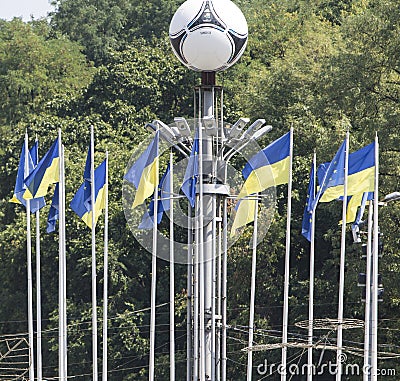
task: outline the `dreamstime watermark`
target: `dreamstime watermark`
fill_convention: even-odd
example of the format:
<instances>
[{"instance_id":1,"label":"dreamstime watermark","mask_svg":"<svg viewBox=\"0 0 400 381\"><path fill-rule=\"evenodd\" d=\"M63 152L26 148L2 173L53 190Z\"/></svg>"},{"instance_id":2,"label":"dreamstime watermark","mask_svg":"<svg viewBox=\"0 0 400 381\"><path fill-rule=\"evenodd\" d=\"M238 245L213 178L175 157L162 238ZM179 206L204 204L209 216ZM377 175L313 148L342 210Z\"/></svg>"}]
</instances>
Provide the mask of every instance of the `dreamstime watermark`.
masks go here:
<instances>
[{"instance_id":1,"label":"dreamstime watermark","mask_svg":"<svg viewBox=\"0 0 400 381\"><path fill-rule=\"evenodd\" d=\"M298 375L304 376L310 373L315 376L328 375L336 375L341 367L342 374L346 376L353 376L368 375L372 374L371 366L362 366L358 364L347 363L347 357L345 354L341 354L338 363L330 361L323 363L318 366L305 364L301 365L294 363L287 365L286 370L282 364L268 363L266 358L263 363L260 363L257 367L257 375L264 376L258 380L262 380L266 376L270 376L276 374L282 375L286 374L291 376ZM377 368L377 376L395 376L397 371L393 368Z\"/></svg>"}]
</instances>

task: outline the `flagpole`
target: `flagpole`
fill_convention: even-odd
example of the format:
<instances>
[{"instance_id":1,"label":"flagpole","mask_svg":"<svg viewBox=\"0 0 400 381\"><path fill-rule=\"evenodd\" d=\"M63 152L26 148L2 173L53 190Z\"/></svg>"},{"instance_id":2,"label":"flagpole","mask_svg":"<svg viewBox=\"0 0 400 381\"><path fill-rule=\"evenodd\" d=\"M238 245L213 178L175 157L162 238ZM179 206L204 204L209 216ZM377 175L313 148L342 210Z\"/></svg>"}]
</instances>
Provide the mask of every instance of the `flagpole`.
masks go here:
<instances>
[{"instance_id":1,"label":"flagpole","mask_svg":"<svg viewBox=\"0 0 400 381\"><path fill-rule=\"evenodd\" d=\"M28 324L29 358L29 381L34 381L34 340L33 317L33 297L32 278L31 239L31 234L30 201L29 198L26 202L26 206L27 226L26 230L27 236L27 278L28 288L27 292L28 314ZM28 135L29 134L25 133L25 164L24 177L26 178L29 173L29 160Z\"/></svg>"},{"instance_id":2,"label":"flagpole","mask_svg":"<svg viewBox=\"0 0 400 381\"><path fill-rule=\"evenodd\" d=\"M64 191L65 193L64 170L64 160L63 147L61 137L61 129L58 129L58 136L59 166L59 379L62 381L66 381L67 377L67 359L66 336L66 276L65 272L66 268L65 257L65 198Z\"/></svg>"},{"instance_id":3,"label":"flagpole","mask_svg":"<svg viewBox=\"0 0 400 381\"><path fill-rule=\"evenodd\" d=\"M151 304L150 327L150 344L149 367L149 381L154 381L154 371L155 349L155 324L156 294L156 290L157 252L157 233L158 231L157 226L158 204L159 171L159 162L157 156L156 161L156 182L154 192L154 203L153 226L152 249L152 266L151 289Z\"/></svg>"},{"instance_id":4,"label":"flagpole","mask_svg":"<svg viewBox=\"0 0 400 381\"><path fill-rule=\"evenodd\" d=\"M192 316L193 294L192 284L193 272L193 243L192 220L192 209L190 203L188 203L188 254L187 277L187 381L192 381L192 367L193 365L191 360L193 356L192 335Z\"/></svg>"},{"instance_id":5,"label":"flagpole","mask_svg":"<svg viewBox=\"0 0 400 381\"><path fill-rule=\"evenodd\" d=\"M345 153L344 176L344 189L343 196L342 219L341 244L340 262L339 285L338 319L337 340L337 349L336 362L337 366L336 381L340 381L342 374L342 361L343 363L342 354L343 330L342 324L343 320L344 300L345 262L346 225L347 203L347 197L348 193L347 191L348 175L349 141L349 132L347 129L346 136L346 149Z\"/></svg>"},{"instance_id":6,"label":"flagpole","mask_svg":"<svg viewBox=\"0 0 400 381\"><path fill-rule=\"evenodd\" d=\"M373 226L373 232L372 271L372 308L371 331L371 359L372 381L376 381L378 377L378 302L379 262L379 234L378 211L379 203L378 199L379 195L379 148L378 137L376 133L375 142L375 180L373 214L374 219Z\"/></svg>"},{"instance_id":7,"label":"flagpole","mask_svg":"<svg viewBox=\"0 0 400 381\"><path fill-rule=\"evenodd\" d=\"M171 147L169 161L170 161L169 166L170 174L169 172L170 180L170 222L169 226L170 234L170 298L170 381L175 381L175 318L174 311L175 293L174 282L175 284L174 275L174 221L173 198L173 152ZM158 215L154 214L155 222Z\"/></svg>"},{"instance_id":8,"label":"flagpole","mask_svg":"<svg viewBox=\"0 0 400 381\"><path fill-rule=\"evenodd\" d=\"M91 237L92 271L91 281L92 289L92 345L93 381L98 381L98 366L97 362L98 352L97 345L98 347L97 319L97 293L96 282L97 284L96 275L96 251L95 228L96 221L95 202L95 187L94 164L94 128L92 125L90 128L91 138L90 142L91 146L90 169L91 187Z\"/></svg>"},{"instance_id":9,"label":"flagpole","mask_svg":"<svg viewBox=\"0 0 400 381\"><path fill-rule=\"evenodd\" d=\"M105 186L105 195L104 228L104 259L103 294L103 346L102 377L102 381L107 381L108 377L108 348L107 344L108 338L108 151L106 151L106 155L105 178L106 179Z\"/></svg>"},{"instance_id":10,"label":"flagpole","mask_svg":"<svg viewBox=\"0 0 400 381\"><path fill-rule=\"evenodd\" d=\"M36 214L36 284L37 322L37 375L38 381L42 381L42 338L41 315L41 264L40 241L40 213L38 209L35 214Z\"/></svg>"},{"instance_id":11,"label":"flagpole","mask_svg":"<svg viewBox=\"0 0 400 381\"><path fill-rule=\"evenodd\" d=\"M291 209L292 201L291 203L292 193L292 174L293 152L293 126L290 130L290 142L289 155L290 159L289 170L288 193L287 213L286 234L285 264L284 285L283 315L282 342L282 360L281 364L282 366L281 381L286 381L286 374L287 354L288 332L288 318L289 290L290 268L290 247L291 239L290 241L291 227Z\"/></svg>"},{"instance_id":12,"label":"flagpole","mask_svg":"<svg viewBox=\"0 0 400 381\"><path fill-rule=\"evenodd\" d=\"M364 338L364 369L369 370L371 366L371 354L370 350L371 342L370 338L371 332L371 297L372 257L372 239L373 217L374 210L372 201L369 202L368 221L367 243L366 258L366 282L365 309L365 315ZM363 371L363 381L370 381L370 376L369 371Z\"/></svg>"},{"instance_id":13,"label":"flagpole","mask_svg":"<svg viewBox=\"0 0 400 381\"><path fill-rule=\"evenodd\" d=\"M247 381L252 381L252 370L253 364L252 351L254 332L254 320L255 298L256 274L256 258L257 250L258 216L258 193L254 196L256 197L254 211L254 223L253 232L252 255L252 262L251 279L250 302L249 332L248 343L248 348L247 371Z\"/></svg>"},{"instance_id":14,"label":"flagpole","mask_svg":"<svg viewBox=\"0 0 400 381\"><path fill-rule=\"evenodd\" d=\"M37 375L38 381L42 381L42 338L41 315L41 264L40 241L40 212L38 209L35 214L36 220L36 292L37 314ZM38 163L38 153L36 150L36 162L33 163L35 167ZM39 141L36 135L36 143Z\"/></svg>"},{"instance_id":15,"label":"flagpole","mask_svg":"<svg viewBox=\"0 0 400 381\"><path fill-rule=\"evenodd\" d=\"M308 330L308 354L307 381L311 381L313 377L313 346L313 329L314 307L314 271L315 237L315 221L316 205L312 212L311 217L312 221L311 223L310 246L310 257L309 294L309 304L308 319L309 323ZM313 178L312 180L314 185L313 194L313 200L315 196L316 172L317 174L316 163L316 154L314 150L313 161Z\"/></svg>"}]
</instances>

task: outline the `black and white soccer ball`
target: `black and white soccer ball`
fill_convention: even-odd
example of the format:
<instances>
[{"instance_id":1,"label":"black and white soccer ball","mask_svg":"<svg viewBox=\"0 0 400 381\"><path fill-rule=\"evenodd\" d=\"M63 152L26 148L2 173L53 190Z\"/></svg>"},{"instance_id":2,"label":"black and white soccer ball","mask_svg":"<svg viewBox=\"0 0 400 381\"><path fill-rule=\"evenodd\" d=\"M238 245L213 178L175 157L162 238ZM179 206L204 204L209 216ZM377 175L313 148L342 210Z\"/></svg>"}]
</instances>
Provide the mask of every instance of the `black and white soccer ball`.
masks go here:
<instances>
[{"instance_id":1,"label":"black and white soccer ball","mask_svg":"<svg viewBox=\"0 0 400 381\"><path fill-rule=\"evenodd\" d=\"M247 44L248 34L248 27L245 17L239 8L229 0L187 0L178 8L171 21L169 31L170 40L174 52L180 61L186 66L195 71L215 72L224 70L233 65L240 57L244 51Z\"/></svg>"}]
</instances>

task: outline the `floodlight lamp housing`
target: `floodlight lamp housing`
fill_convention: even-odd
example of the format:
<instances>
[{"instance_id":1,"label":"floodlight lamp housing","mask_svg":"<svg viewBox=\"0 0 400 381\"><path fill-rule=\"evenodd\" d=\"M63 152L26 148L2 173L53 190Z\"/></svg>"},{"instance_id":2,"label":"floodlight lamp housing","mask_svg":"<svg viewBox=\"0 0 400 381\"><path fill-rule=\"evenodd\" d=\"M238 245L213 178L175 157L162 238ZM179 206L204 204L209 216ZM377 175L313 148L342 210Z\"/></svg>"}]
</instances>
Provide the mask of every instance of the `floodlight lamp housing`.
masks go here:
<instances>
[{"instance_id":1,"label":"floodlight lamp housing","mask_svg":"<svg viewBox=\"0 0 400 381\"><path fill-rule=\"evenodd\" d=\"M176 140L176 137L174 133L170 127L161 121L159 120L154 120L153 123L154 125L158 126L159 129L162 135L168 140Z\"/></svg>"},{"instance_id":2,"label":"floodlight lamp housing","mask_svg":"<svg viewBox=\"0 0 400 381\"><path fill-rule=\"evenodd\" d=\"M218 134L218 130L216 121L214 117L212 116L207 116L202 118L204 129L205 127L205 131L208 136L217 136Z\"/></svg>"},{"instance_id":3,"label":"floodlight lamp housing","mask_svg":"<svg viewBox=\"0 0 400 381\"><path fill-rule=\"evenodd\" d=\"M239 118L239 120L232 125L229 129L226 129L226 133L228 138L230 139L234 139L236 138L242 133L243 129L250 120L249 118Z\"/></svg>"},{"instance_id":4,"label":"floodlight lamp housing","mask_svg":"<svg viewBox=\"0 0 400 381\"><path fill-rule=\"evenodd\" d=\"M182 136L183 137L190 138L191 134L191 131L189 126L188 123L185 118L181 117L175 117L174 120L176 127L179 131Z\"/></svg>"},{"instance_id":5,"label":"floodlight lamp housing","mask_svg":"<svg viewBox=\"0 0 400 381\"><path fill-rule=\"evenodd\" d=\"M245 132L243 136L249 138L249 136L253 134L257 131L266 123L265 119L257 119L257 120L250 125L250 126Z\"/></svg>"}]
</instances>

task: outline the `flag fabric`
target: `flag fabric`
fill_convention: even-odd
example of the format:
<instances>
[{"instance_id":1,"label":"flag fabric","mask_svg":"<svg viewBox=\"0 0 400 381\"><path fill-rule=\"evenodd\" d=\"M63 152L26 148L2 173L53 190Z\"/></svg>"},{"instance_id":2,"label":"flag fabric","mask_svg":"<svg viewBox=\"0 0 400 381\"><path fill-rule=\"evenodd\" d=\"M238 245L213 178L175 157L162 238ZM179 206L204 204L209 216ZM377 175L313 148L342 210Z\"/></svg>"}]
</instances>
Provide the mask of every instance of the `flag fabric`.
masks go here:
<instances>
[{"instance_id":1,"label":"flag fabric","mask_svg":"<svg viewBox=\"0 0 400 381\"><path fill-rule=\"evenodd\" d=\"M346 143L346 139L345 139L331 162L326 163L322 164L318 167L317 175L319 186L317 193L311 205L311 209L315 210L318 203L326 191L339 185L343 188L345 173L344 174Z\"/></svg>"},{"instance_id":2,"label":"flag fabric","mask_svg":"<svg viewBox=\"0 0 400 381\"><path fill-rule=\"evenodd\" d=\"M157 216L157 224L160 224L164 212L170 209L171 201L170 203L171 191L170 166L169 164L160 181L158 188L158 193ZM141 229L152 229L154 224L154 196L150 203L148 208L143 216L142 220L138 228Z\"/></svg>"},{"instance_id":3,"label":"flag fabric","mask_svg":"<svg viewBox=\"0 0 400 381\"><path fill-rule=\"evenodd\" d=\"M57 183L54 192L51 205L50 208L47 223L47 230L46 228L47 233L51 233L55 231L56 225L56 223L59 218L59 183Z\"/></svg>"},{"instance_id":4,"label":"flag fabric","mask_svg":"<svg viewBox=\"0 0 400 381\"><path fill-rule=\"evenodd\" d=\"M92 228L92 209L91 194L89 191L89 200L87 197L87 186L91 184L85 180L76 193L72 201L71 200L70 206L75 213L82 219L89 228ZM95 218L95 225L97 222L98 218L105 206L105 187L107 183L106 174L106 159L94 170L95 190L95 200L94 204Z\"/></svg>"},{"instance_id":5,"label":"flag fabric","mask_svg":"<svg viewBox=\"0 0 400 381\"><path fill-rule=\"evenodd\" d=\"M255 215L255 209L257 204L255 199L256 195L250 195L254 198L247 198L247 197L240 199L237 203L235 207L236 213L234 221L232 225L230 236L234 237L238 229L254 221Z\"/></svg>"},{"instance_id":6,"label":"flag fabric","mask_svg":"<svg viewBox=\"0 0 400 381\"><path fill-rule=\"evenodd\" d=\"M367 202L373 200L374 196L374 192L364 192L363 195L361 202L360 207L357 214L355 219L354 220L353 227L354 225L358 226L361 223L363 215L364 215L365 209Z\"/></svg>"},{"instance_id":7,"label":"flag fabric","mask_svg":"<svg viewBox=\"0 0 400 381\"><path fill-rule=\"evenodd\" d=\"M287 133L253 156L248 162L242 171L242 173L245 179L245 182L238 196L239 199L262 191L270 187L288 183L289 179L290 165L290 150L291 132Z\"/></svg>"},{"instance_id":8,"label":"flag fabric","mask_svg":"<svg viewBox=\"0 0 400 381\"><path fill-rule=\"evenodd\" d=\"M361 201L362 195L365 192L374 192L375 174L375 142L374 142L353 153L349 154L348 165L347 193L349 196L358 194L359 206ZM322 202L328 202L343 196L344 190L344 179L332 185L325 191L320 200ZM320 172L317 177L323 176L327 163L317 169Z\"/></svg>"},{"instance_id":9,"label":"flag fabric","mask_svg":"<svg viewBox=\"0 0 400 381\"><path fill-rule=\"evenodd\" d=\"M313 221L314 215L312 208L312 204L314 200L315 194L315 183L314 164L311 169L307 195L307 200L306 205L304 211L302 225L302 235L309 241L311 241L311 229Z\"/></svg>"},{"instance_id":10,"label":"flag fabric","mask_svg":"<svg viewBox=\"0 0 400 381\"><path fill-rule=\"evenodd\" d=\"M48 187L50 184L59 182L59 163L60 159L59 154L59 138L57 138L49 150L41 160L33 171L27 177L24 182L27 188L23 196L26 199L31 199L41 197L47 194Z\"/></svg>"},{"instance_id":11,"label":"flag fabric","mask_svg":"<svg viewBox=\"0 0 400 381\"><path fill-rule=\"evenodd\" d=\"M124 178L135 186L137 190L132 207L134 208L138 205L142 204L145 200L153 194L158 182L158 172L159 150L159 132L157 131L154 138L143 154L139 158L131 167L126 174Z\"/></svg>"},{"instance_id":12,"label":"flag fabric","mask_svg":"<svg viewBox=\"0 0 400 381\"><path fill-rule=\"evenodd\" d=\"M32 172L37 164L37 156L38 142L35 142L34 146L29 150L28 165L27 171L25 168L25 162L26 152L25 141L24 141L21 152L14 191L13 196L10 202L21 204L26 208L26 201L23 197L26 190L26 187L24 183L24 179ZM34 213L46 205L44 197L38 197L40 198L30 199L30 209L31 213Z\"/></svg>"},{"instance_id":13,"label":"flag fabric","mask_svg":"<svg viewBox=\"0 0 400 381\"><path fill-rule=\"evenodd\" d=\"M196 185L198 181L199 173L199 139L196 133L191 152L181 188L184 193L188 199L192 208L195 204L196 192Z\"/></svg>"}]
</instances>

